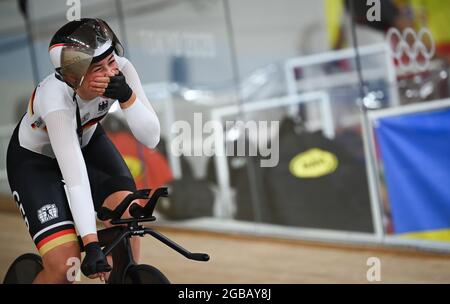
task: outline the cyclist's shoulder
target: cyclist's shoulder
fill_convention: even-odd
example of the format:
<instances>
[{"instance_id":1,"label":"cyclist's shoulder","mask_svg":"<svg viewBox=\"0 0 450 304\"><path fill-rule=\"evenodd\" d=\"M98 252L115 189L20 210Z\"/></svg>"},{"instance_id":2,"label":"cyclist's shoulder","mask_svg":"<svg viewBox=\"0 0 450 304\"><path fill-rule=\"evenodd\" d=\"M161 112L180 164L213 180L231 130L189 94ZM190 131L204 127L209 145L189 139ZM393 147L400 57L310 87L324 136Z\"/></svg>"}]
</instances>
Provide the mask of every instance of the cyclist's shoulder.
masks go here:
<instances>
[{"instance_id":1,"label":"cyclist's shoulder","mask_svg":"<svg viewBox=\"0 0 450 304\"><path fill-rule=\"evenodd\" d=\"M121 70L122 70L124 66L130 63L131 64L130 60L125 57L116 55L115 53L114 55L120 71Z\"/></svg>"},{"instance_id":2,"label":"cyclist's shoulder","mask_svg":"<svg viewBox=\"0 0 450 304\"><path fill-rule=\"evenodd\" d=\"M36 89L35 95L36 103L38 107L43 113L50 112L54 108L63 109L68 108L72 100L69 92L69 88L66 83L57 78L57 74L50 74L40 82Z\"/></svg>"},{"instance_id":3,"label":"cyclist's shoulder","mask_svg":"<svg viewBox=\"0 0 450 304\"><path fill-rule=\"evenodd\" d=\"M54 92L55 94L62 93L67 94L67 84L63 81L59 79L58 78L56 74L57 73L52 73L43 79L39 84L37 88L37 89L41 91L45 91Z\"/></svg>"}]
</instances>

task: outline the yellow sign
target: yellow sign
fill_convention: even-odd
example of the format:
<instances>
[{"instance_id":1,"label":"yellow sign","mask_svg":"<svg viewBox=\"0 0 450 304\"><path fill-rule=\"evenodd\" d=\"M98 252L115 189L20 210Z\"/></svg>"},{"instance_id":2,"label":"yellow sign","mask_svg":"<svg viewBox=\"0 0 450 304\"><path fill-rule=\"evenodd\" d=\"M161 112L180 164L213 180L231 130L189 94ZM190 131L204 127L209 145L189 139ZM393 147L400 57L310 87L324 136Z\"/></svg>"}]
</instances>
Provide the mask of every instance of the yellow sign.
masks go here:
<instances>
[{"instance_id":1,"label":"yellow sign","mask_svg":"<svg viewBox=\"0 0 450 304\"><path fill-rule=\"evenodd\" d=\"M450 230L435 230L437 231L432 231L418 232L414 233L402 234L401 236L405 238L416 239L422 239L426 240L437 241L450 242Z\"/></svg>"},{"instance_id":2,"label":"yellow sign","mask_svg":"<svg viewBox=\"0 0 450 304\"><path fill-rule=\"evenodd\" d=\"M134 157L128 156L124 156L124 159L134 179L135 178L139 177L142 174L143 168L142 162L138 159Z\"/></svg>"},{"instance_id":3,"label":"yellow sign","mask_svg":"<svg viewBox=\"0 0 450 304\"><path fill-rule=\"evenodd\" d=\"M327 151L322 150L317 148L314 148L302 153L298 155L292 159L289 165L289 169L292 175L299 178L316 178L331 174L337 169L338 165L338 161L337 157L333 154Z\"/></svg>"}]
</instances>

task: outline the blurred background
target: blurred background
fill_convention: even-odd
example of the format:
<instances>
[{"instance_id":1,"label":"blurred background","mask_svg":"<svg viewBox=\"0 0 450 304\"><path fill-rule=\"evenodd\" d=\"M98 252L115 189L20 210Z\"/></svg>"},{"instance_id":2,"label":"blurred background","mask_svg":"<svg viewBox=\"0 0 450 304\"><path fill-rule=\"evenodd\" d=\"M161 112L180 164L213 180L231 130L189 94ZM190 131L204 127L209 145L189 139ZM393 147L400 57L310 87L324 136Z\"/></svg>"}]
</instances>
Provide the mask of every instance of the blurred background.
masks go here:
<instances>
[{"instance_id":1,"label":"blurred background","mask_svg":"<svg viewBox=\"0 0 450 304\"><path fill-rule=\"evenodd\" d=\"M0 272L2 276L13 259L23 252L35 250L11 195L5 169L6 150L13 129L25 112L34 87L53 71L48 52L49 39L60 26L77 17L98 17L107 21L125 46L125 55L136 67L148 97L158 114L162 127L161 142L155 150L147 149L133 138L118 107L114 107L102 123L127 162L140 188L169 187L170 197L161 199L157 208L158 227L190 249L208 252L213 257L210 263L199 265L176 256L155 242L147 241L143 244L144 261L160 267L173 281L181 283L341 283L346 282L367 283L368 257L380 257L383 269L382 282L450 282L450 191L447 185L450 175L450 122L449 77L450 49L450 0L355 1L333 0L117 0L67 1L46 0L28 1L1 0L0 5L0 158L1 225L0 240ZM173 144L176 134L172 128L176 121L187 121L192 127L191 143L180 148L183 157L174 153ZM202 113L203 123L210 120L220 121L223 127L221 134L195 132L194 116ZM206 152L232 148L235 143L245 144L246 152L257 151L256 155L206 156ZM278 122L279 126L256 132L239 127L235 121ZM263 168L260 161L270 158L261 153L262 147L276 147L277 166Z\"/></svg>"}]
</instances>

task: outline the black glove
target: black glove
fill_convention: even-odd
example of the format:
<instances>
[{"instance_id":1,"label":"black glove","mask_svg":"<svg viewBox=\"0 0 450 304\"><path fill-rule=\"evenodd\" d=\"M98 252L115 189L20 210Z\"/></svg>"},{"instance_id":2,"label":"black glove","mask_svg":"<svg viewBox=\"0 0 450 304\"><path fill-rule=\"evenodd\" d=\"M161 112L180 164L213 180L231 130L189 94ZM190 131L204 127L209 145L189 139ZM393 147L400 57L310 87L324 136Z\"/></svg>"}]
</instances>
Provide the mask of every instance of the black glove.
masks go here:
<instances>
[{"instance_id":1,"label":"black glove","mask_svg":"<svg viewBox=\"0 0 450 304\"><path fill-rule=\"evenodd\" d=\"M110 77L110 81L107 88L106 89L104 95L105 97L113 99L117 99L120 103L123 103L129 100L133 93L132 89L130 87L127 83L125 77L121 71L119 71L119 74L115 76Z\"/></svg>"},{"instance_id":2,"label":"black glove","mask_svg":"<svg viewBox=\"0 0 450 304\"><path fill-rule=\"evenodd\" d=\"M85 246L86 255L81 265L81 270L84 275L88 277L94 274L103 272L107 272L111 271L111 267L108 263L106 258L100 247L98 242L92 242Z\"/></svg>"}]
</instances>

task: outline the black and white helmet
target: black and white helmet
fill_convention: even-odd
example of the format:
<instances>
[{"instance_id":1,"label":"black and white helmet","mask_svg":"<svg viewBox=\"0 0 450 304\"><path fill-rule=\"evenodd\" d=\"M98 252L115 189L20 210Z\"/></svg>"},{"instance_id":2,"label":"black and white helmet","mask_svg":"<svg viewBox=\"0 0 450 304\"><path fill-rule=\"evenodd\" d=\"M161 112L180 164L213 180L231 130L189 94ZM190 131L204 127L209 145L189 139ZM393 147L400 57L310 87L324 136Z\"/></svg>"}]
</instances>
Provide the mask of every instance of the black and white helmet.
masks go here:
<instances>
[{"instance_id":1,"label":"black and white helmet","mask_svg":"<svg viewBox=\"0 0 450 304\"><path fill-rule=\"evenodd\" d=\"M84 18L78 21L72 21L66 24L57 31L51 40L49 47L49 51L50 59L58 75L72 88L76 88L80 86L89 67L93 63L100 61L105 58L114 51L119 56L123 56L124 51L122 45L112 30L105 21L100 19Z\"/></svg>"}]
</instances>

